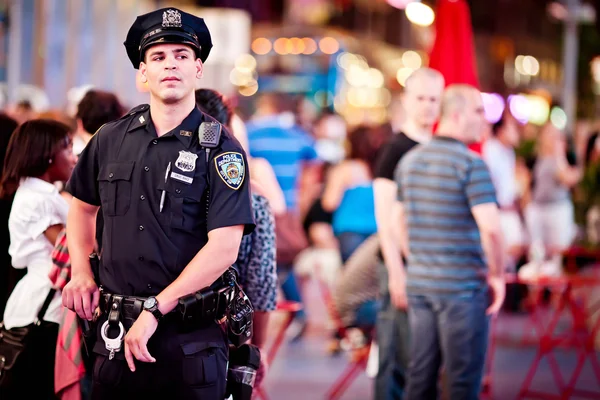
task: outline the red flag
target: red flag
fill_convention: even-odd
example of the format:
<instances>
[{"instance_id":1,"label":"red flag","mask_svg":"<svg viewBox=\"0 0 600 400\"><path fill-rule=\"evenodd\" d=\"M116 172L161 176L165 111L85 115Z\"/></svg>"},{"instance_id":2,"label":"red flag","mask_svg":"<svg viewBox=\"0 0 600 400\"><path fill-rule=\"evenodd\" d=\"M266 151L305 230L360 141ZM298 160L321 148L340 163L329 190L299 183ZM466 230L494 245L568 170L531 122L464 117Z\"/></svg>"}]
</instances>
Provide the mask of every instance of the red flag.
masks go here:
<instances>
[{"instance_id":1,"label":"red flag","mask_svg":"<svg viewBox=\"0 0 600 400\"><path fill-rule=\"evenodd\" d=\"M429 66L441 72L445 79L447 85L458 83L465 83L479 88L479 83L476 69L473 33L469 8L465 0L438 0L435 26L436 36L430 55Z\"/></svg>"},{"instance_id":2,"label":"red flag","mask_svg":"<svg viewBox=\"0 0 600 400\"><path fill-rule=\"evenodd\" d=\"M458 83L468 84L478 88L479 84L477 73L472 25L470 11L465 0L438 0L436 11L435 33L435 40L430 54L429 66L441 72L445 79L446 86ZM471 150L481 154L481 143L476 143L470 146Z\"/></svg>"}]
</instances>

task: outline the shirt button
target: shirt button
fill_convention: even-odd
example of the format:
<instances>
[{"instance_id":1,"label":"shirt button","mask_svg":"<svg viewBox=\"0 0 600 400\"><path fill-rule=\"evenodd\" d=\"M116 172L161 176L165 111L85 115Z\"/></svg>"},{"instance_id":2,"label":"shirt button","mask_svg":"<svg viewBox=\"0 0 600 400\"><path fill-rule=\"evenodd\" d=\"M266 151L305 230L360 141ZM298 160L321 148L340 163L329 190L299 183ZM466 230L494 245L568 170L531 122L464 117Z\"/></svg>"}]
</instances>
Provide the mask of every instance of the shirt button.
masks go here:
<instances>
[{"instance_id":1,"label":"shirt button","mask_svg":"<svg viewBox=\"0 0 600 400\"><path fill-rule=\"evenodd\" d=\"M177 194L180 194L181 193L181 189L178 188L175 190Z\"/></svg>"},{"instance_id":2,"label":"shirt button","mask_svg":"<svg viewBox=\"0 0 600 400\"><path fill-rule=\"evenodd\" d=\"M140 261L144 261L144 257L143 256L139 256L138 259Z\"/></svg>"},{"instance_id":3,"label":"shirt button","mask_svg":"<svg viewBox=\"0 0 600 400\"><path fill-rule=\"evenodd\" d=\"M152 143L153 144L155 145L159 142L157 140L153 140Z\"/></svg>"},{"instance_id":4,"label":"shirt button","mask_svg":"<svg viewBox=\"0 0 600 400\"><path fill-rule=\"evenodd\" d=\"M150 169L148 166L145 166L144 169L147 173Z\"/></svg>"},{"instance_id":5,"label":"shirt button","mask_svg":"<svg viewBox=\"0 0 600 400\"><path fill-rule=\"evenodd\" d=\"M141 195L140 198L142 201L145 200L145 196L143 195Z\"/></svg>"},{"instance_id":6,"label":"shirt button","mask_svg":"<svg viewBox=\"0 0 600 400\"><path fill-rule=\"evenodd\" d=\"M149 284L147 285L148 289L152 289L152 286Z\"/></svg>"},{"instance_id":7,"label":"shirt button","mask_svg":"<svg viewBox=\"0 0 600 400\"><path fill-rule=\"evenodd\" d=\"M113 172L109 173L109 178L111 178L115 175L112 173Z\"/></svg>"},{"instance_id":8,"label":"shirt button","mask_svg":"<svg viewBox=\"0 0 600 400\"><path fill-rule=\"evenodd\" d=\"M143 231L144 229L143 225L140 225L139 228L140 231Z\"/></svg>"}]
</instances>

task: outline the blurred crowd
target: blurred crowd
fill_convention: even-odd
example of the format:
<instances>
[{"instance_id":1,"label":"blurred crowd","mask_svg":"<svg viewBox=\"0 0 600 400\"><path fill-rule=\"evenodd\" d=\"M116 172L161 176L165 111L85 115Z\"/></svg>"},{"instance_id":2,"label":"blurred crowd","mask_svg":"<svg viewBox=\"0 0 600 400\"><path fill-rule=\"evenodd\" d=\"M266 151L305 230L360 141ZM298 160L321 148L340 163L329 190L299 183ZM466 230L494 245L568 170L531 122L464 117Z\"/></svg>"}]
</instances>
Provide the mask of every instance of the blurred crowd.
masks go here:
<instances>
[{"instance_id":1,"label":"blurred crowd","mask_svg":"<svg viewBox=\"0 0 600 400\"><path fill-rule=\"evenodd\" d=\"M235 100L209 90L196 92L199 107L230 129L248 154L257 223L257 232L240 252L240 258L252 258L248 286L257 281L255 292L248 290L260 319L276 308L277 300L264 297L275 286L285 300L304 304L305 284L312 279L318 280L333 323L327 347L331 353L368 346L376 338L381 347L383 326L377 317L382 305L380 273L383 265L381 223L377 216L374 182L381 177L383 153L399 132L413 132L412 140L427 126L432 128L439 115L441 90L414 83L414 90L396 94L391 103L388 123L376 126L348 126L343 118L330 109L323 109L313 115L303 112L303 98L281 93L259 93L250 111L237 109ZM508 256L505 271L527 277L564 274L563 254L574 245L597 246L600 238L600 130L586 124L573 133L561 131L549 122L541 127L521 124L507 112L498 122L486 124L481 134L480 154L488 168L494 185L502 230ZM121 103L115 94L90 87L64 109L36 112L26 100L6 109L0 117L0 166L3 170L0 218L4 230L0 268L0 308L6 325L20 326L32 311L26 304L48 273L32 273L32 265L24 265L18 259L35 250L50 256L61 231L56 232L45 242L26 249L6 239L35 233L19 231L17 222L8 222L17 187L29 178L29 196L49 196L46 216L20 202L18 212L22 220L47 219L64 226L70 197L62 189L81 152L95 132L104 124L125 115L129 107ZM287 332L291 340L301 340L308 325L306 309L300 308ZM527 292L517 286L508 296L505 306L508 311L521 311L527 304ZM267 339L267 323L258 321L254 339L261 347ZM271 265L277 273L277 279L258 275L262 265ZM47 316L49 321L61 323L61 313L57 305ZM252 249L261 246L274 251L252 256ZM33 179L44 175L52 185L41 184ZM380 351L379 370L387 368ZM40 264L46 268L51 262L49 258Z\"/></svg>"}]
</instances>

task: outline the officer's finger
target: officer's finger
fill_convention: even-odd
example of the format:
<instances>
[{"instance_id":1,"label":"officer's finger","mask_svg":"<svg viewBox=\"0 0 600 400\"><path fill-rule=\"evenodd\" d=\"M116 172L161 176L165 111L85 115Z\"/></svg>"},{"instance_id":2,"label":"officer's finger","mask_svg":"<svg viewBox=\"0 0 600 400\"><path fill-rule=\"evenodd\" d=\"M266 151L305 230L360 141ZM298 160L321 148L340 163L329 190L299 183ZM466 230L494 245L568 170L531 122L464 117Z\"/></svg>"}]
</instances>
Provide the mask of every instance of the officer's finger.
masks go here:
<instances>
[{"instance_id":1,"label":"officer's finger","mask_svg":"<svg viewBox=\"0 0 600 400\"><path fill-rule=\"evenodd\" d=\"M124 349L125 354L125 358L129 368L132 372L135 372L135 366L134 359L129 346L127 342L125 344L125 351Z\"/></svg>"},{"instance_id":2,"label":"officer's finger","mask_svg":"<svg viewBox=\"0 0 600 400\"><path fill-rule=\"evenodd\" d=\"M140 342L140 349L139 347L140 353L140 355L145 359L142 361L149 362L156 362L155 358L152 357L149 352L146 344L141 344Z\"/></svg>"},{"instance_id":3,"label":"officer's finger","mask_svg":"<svg viewBox=\"0 0 600 400\"><path fill-rule=\"evenodd\" d=\"M69 290L65 290L62 294L62 300L63 306L70 310L73 310L73 300Z\"/></svg>"},{"instance_id":4,"label":"officer's finger","mask_svg":"<svg viewBox=\"0 0 600 400\"><path fill-rule=\"evenodd\" d=\"M93 291L91 307L93 313L99 305L99 299L100 293L98 289L96 288L94 292Z\"/></svg>"},{"instance_id":5,"label":"officer's finger","mask_svg":"<svg viewBox=\"0 0 600 400\"><path fill-rule=\"evenodd\" d=\"M92 318L91 299L91 295L87 293L86 293L82 295L82 307L84 315L84 319L89 320L93 319Z\"/></svg>"},{"instance_id":6,"label":"officer's finger","mask_svg":"<svg viewBox=\"0 0 600 400\"><path fill-rule=\"evenodd\" d=\"M76 312L78 316L84 319L85 319L85 315L83 309L82 297L81 294L76 294L73 299L74 303L74 307Z\"/></svg>"}]
</instances>

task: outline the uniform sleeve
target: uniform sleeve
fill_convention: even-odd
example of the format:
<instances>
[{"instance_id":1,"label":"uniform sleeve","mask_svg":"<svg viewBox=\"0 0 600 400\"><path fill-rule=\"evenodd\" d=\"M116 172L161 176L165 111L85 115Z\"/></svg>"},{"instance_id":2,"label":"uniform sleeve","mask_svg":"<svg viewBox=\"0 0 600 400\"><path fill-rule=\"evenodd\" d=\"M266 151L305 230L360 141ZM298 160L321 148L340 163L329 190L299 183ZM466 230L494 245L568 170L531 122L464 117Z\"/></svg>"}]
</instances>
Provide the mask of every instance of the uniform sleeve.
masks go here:
<instances>
[{"instance_id":1,"label":"uniform sleeve","mask_svg":"<svg viewBox=\"0 0 600 400\"><path fill-rule=\"evenodd\" d=\"M207 223L208 231L224 227L240 225L245 225L244 234L249 234L254 230L255 224L252 209L250 190L250 178L246 155L238 142L228 138L214 155L208 172L210 188L210 196Z\"/></svg>"},{"instance_id":2,"label":"uniform sleeve","mask_svg":"<svg viewBox=\"0 0 600 400\"><path fill-rule=\"evenodd\" d=\"M382 147L380 155L378 157L375 168L375 178L384 178L390 180L394 180L394 176L397 165L402 155L396 145L391 144L387 144Z\"/></svg>"},{"instance_id":3,"label":"uniform sleeve","mask_svg":"<svg viewBox=\"0 0 600 400\"><path fill-rule=\"evenodd\" d=\"M488 169L484 161L478 157L474 159L467 177L465 188L470 208L480 204L491 203L496 203L496 195L492 180Z\"/></svg>"},{"instance_id":4,"label":"uniform sleeve","mask_svg":"<svg viewBox=\"0 0 600 400\"><path fill-rule=\"evenodd\" d=\"M97 179L99 171L98 158L99 143L98 145L99 130L92 138L81 154L69 180L65 190L78 199L86 203L97 206L101 205L98 187Z\"/></svg>"}]
</instances>

